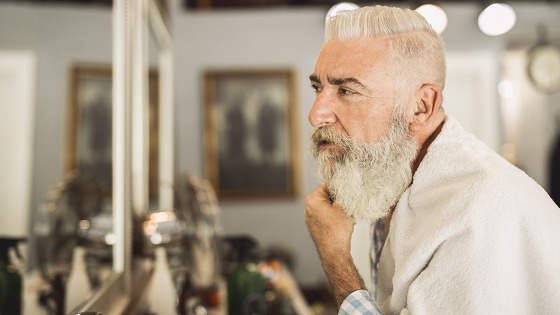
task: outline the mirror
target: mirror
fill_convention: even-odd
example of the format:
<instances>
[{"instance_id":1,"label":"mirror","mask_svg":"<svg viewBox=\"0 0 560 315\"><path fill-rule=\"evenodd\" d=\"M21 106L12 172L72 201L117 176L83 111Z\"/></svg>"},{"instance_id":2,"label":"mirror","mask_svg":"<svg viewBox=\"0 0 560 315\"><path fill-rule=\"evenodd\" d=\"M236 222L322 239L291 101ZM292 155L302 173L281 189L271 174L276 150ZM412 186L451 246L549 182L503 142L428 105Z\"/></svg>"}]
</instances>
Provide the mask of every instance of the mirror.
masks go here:
<instances>
[{"instance_id":1,"label":"mirror","mask_svg":"<svg viewBox=\"0 0 560 315\"><path fill-rule=\"evenodd\" d=\"M164 1L141 1L117 0L85 4L66 4L42 2L4 2L0 4L0 27L4 30L0 50L0 143L3 148L1 170L4 175L0 182L0 208L4 209L0 221L1 238L24 238L28 241L15 246L24 257L18 258L12 246L8 251L9 262L23 277L22 306L26 314L66 314L71 311L104 305L98 311L110 314L127 306L133 281L138 281L132 274L132 235L135 217L145 218L149 210L173 209L173 153L173 124L159 130L159 119L172 120L172 40L159 8ZM131 155L142 157L127 162L132 175L134 198L127 209L114 200L123 200L122 177L114 177L115 168L122 174L122 164L117 164L115 158L125 152L116 152L115 133L123 132L115 121L115 100L130 102L131 106L142 108L133 119L143 121L128 133L141 135L131 137L132 152L143 152ZM123 30L125 13L139 18L126 31L135 32L134 45L127 51L115 46L114 30ZM123 61L130 60L132 51L143 51L142 58L125 74ZM127 74L134 92L123 99L123 78ZM166 168L160 169L157 159L166 161ZM168 183L160 188L159 182Z\"/></svg>"}]
</instances>

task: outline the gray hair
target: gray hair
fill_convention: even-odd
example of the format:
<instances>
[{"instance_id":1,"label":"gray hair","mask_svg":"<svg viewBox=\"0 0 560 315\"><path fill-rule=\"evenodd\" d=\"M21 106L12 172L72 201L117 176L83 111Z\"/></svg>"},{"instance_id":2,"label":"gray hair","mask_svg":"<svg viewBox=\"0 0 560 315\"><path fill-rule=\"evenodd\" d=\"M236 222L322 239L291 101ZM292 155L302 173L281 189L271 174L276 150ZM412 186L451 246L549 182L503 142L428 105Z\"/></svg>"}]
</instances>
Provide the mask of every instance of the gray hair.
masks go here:
<instances>
[{"instance_id":1,"label":"gray hair","mask_svg":"<svg viewBox=\"0 0 560 315\"><path fill-rule=\"evenodd\" d=\"M367 38L387 39L392 58L386 61L386 68L393 73L396 91L410 90L415 87L419 88L424 84L435 84L443 91L446 73L445 54L443 41L423 16L413 10L375 5L349 11L342 11L337 15L329 19L326 27L325 40L336 39L343 41Z\"/></svg>"}]
</instances>

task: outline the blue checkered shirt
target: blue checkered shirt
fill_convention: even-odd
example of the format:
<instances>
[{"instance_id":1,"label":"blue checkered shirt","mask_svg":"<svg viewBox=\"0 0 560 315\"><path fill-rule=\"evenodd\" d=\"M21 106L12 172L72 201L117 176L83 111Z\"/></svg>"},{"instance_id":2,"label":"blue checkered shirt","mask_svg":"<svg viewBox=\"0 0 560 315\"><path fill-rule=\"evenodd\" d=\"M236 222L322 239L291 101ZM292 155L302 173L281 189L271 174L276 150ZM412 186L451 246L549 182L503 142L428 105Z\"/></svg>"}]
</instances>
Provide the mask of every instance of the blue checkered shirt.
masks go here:
<instances>
[{"instance_id":1,"label":"blue checkered shirt","mask_svg":"<svg viewBox=\"0 0 560 315\"><path fill-rule=\"evenodd\" d=\"M362 315L360 314L369 315L382 315L381 311L377 305L370 297L367 291L363 290L357 290L348 295L342 304L338 312L338 315Z\"/></svg>"}]
</instances>

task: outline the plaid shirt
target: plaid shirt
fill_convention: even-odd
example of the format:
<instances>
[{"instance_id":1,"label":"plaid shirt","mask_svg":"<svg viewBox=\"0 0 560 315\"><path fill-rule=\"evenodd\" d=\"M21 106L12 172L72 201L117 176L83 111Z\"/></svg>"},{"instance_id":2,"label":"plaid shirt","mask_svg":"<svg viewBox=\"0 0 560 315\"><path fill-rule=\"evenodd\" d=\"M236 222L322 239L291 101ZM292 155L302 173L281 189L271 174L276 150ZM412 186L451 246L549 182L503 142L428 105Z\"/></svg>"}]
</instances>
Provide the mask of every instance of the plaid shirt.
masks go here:
<instances>
[{"instance_id":1,"label":"plaid shirt","mask_svg":"<svg viewBox=\"0 0 560 315\"><path fill-rule=\"evenodd\" d=\"M363 290L357 290L348 295L342 304L338 312L338 315L382 315L381 311L377 305L370 297L367 291Z\"/></svg>"}]
</instances>

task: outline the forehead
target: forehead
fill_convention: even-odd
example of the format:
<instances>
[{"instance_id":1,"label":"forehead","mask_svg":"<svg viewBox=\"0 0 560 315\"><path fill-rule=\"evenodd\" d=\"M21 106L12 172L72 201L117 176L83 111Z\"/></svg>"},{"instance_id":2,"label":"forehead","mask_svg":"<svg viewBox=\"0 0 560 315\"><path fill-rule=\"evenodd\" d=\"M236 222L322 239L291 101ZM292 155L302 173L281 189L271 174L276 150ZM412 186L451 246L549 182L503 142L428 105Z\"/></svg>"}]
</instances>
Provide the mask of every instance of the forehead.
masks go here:
<instances>
[{"instance_id":1,"label":"forehead","mask_svg":"<svg viewBox=\"0 0 560 315\"><path fill-rule=\"evenodd\" d=\"M386 73L385 65L385 61L390 58L388 41L385 39L369 38L354 40L342 41L335 38L326 42L321 50L320 54L315 67L315 75L320 77L324 76L331 77L358 77L362 79L371 79L372 76L379 76L380 73Z\"/></svg>"}]
</instances>

